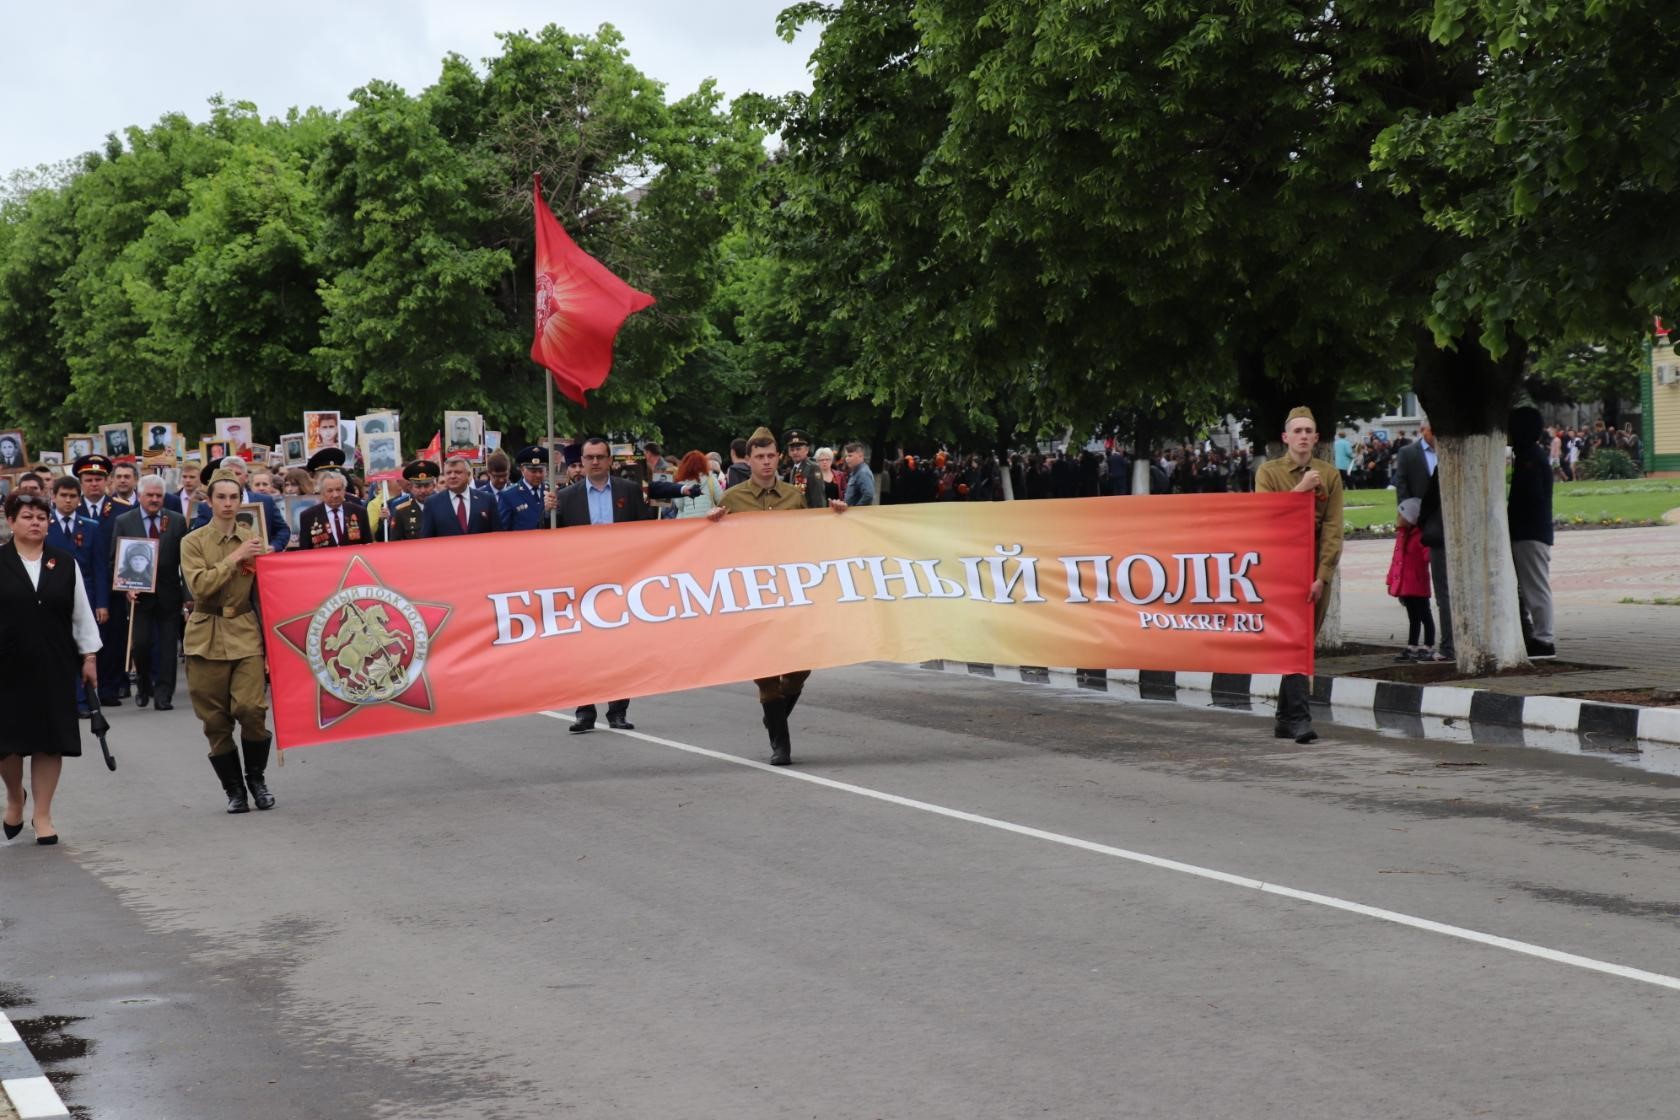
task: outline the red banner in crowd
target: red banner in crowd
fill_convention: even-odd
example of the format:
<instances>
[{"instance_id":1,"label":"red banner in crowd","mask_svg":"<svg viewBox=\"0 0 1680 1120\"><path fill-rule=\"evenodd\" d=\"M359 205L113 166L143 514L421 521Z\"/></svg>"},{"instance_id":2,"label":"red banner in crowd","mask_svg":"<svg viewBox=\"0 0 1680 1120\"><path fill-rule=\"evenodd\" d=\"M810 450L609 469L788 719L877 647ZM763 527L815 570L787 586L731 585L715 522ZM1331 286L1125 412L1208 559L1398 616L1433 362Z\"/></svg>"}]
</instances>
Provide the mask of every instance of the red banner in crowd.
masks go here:
<instances>
[{"instance_id":1,"label":"red banner in crowd","mask_svg":"<svg viewBox=\"0 0 1680 1120\"><path fill-rule=\"evenodd\" d=\"M1315 562L1310 494L1233 494L911 506L733 515L718 523L695 519L448 538L265 556L257 570L279 745L284 748L423 729L873 660L912 662L936 658L1014 664L1249 673L1312 673L1313 616L1308 594Z\"/></svg>"}]
</instances>

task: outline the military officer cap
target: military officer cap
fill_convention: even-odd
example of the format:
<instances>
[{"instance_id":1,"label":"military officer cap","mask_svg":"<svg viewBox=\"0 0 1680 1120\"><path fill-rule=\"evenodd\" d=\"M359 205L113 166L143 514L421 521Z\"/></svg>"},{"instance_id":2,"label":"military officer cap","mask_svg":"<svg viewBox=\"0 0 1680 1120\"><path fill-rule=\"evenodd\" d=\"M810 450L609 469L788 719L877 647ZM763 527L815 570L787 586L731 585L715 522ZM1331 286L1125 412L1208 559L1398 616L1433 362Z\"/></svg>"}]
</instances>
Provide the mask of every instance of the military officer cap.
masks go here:
<instances>
[{"instance_id":1,"label":"military officer cap","mask_svg":"<svg viewBox=\"0 0 1680 1120\"><path fill-rule=\"evenodd\" d=\"M548 452L543 448L536 445L529 445L518 450L514 457L516 464L521 468L528 468L545 469L548 465Z\"/></svg>"},{"instance_id":2,"label":"military officer cap","mask_svg":"<svg viewBox=\"0 0 1680 1120\"><path fill-rule=\"evenodd\" d=\"M794 428L787 431L783 437L783 448L790 448L797 445L810 446L813 442L809 434L800 429Z\"/></svg>"},{"instance_id":3,"label":"military officer cap","mask_svg":"<svg viewBox=\"0 0 1680 1120\"><path fill-rule=\"evenodd\" d=\"M313 473L328 467L338 467L343 466L346 460L345 452L339 448L322 448L309 458L306 465L306 469Z\"/></svg>"},{"instance_id":4,"label":"military officer cap","mask_svg":"<svg viewBox=\"0 0 1680 1120\"><path fill-rule=\"evenodd\" d=\"M1311 409L1305 406L1298 406L1290 411L1286 418L1285 425L1286 429L1290 422L1298 418L1304 418L1312 422L1315 429L1317 428L1316 420Z\"/></svg>"},{"instance_id":5,"label":"military officer cap","mask_svg":"<svg viewBox=\"0 0 1680 1120\"><path fill-rule=\"evenodd\" d=\"M106 456L98 454L83 455L74 461L72 473L78 478L88 474L108 475L111 470L111 462Z\"/></svg>"},{"instance_id":6,"label":"military officer cap","mask_svg":"<svg viewBox=\"0 0 1680 1120\"><path fill-rule=\"evenodd\" d=\"M439 477L439 470L436 464L426 460L416 460L406 465L403 470L403 476L405 480L413 482L435 482Z\"/></svg>"},{"instance_id":7,"label":"military officer cap","mask_svg":"<svg viewBox=\"0 0 1680 1120\"><path fill-rule=\"evenodd\" d=\"M152 425L150 431L150 435L154 440L165 436L169 433L166 425Z\"/></svg>"}]
</instances>

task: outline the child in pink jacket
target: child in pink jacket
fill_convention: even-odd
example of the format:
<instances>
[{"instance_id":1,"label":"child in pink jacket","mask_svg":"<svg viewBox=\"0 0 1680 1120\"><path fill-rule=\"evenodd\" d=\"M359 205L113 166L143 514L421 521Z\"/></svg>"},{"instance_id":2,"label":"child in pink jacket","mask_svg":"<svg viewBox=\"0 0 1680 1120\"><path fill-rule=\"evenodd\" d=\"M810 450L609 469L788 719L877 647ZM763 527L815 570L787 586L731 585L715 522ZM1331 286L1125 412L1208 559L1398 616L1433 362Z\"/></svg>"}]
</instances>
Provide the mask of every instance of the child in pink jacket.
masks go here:
<instances>
[{"instance_id":1,"label":"child in pink jacket","mask_svg":"<svg viewBox=\"0 0 1680 1120\"><path fill-rule=\"evenodd\" d=\"M1398 661L1435 661L1446 659L1434 651L1435 627L1430 604L1431 588L1430 551L1421 541L1421 530L1415 525L1420 513L1421 499L1410 498L1400 503L1394 550L1387 579L1388 593L1398 598L1407 611L1408 621L1407 647L1394 659Z\"/></svg>"}]
</instances>

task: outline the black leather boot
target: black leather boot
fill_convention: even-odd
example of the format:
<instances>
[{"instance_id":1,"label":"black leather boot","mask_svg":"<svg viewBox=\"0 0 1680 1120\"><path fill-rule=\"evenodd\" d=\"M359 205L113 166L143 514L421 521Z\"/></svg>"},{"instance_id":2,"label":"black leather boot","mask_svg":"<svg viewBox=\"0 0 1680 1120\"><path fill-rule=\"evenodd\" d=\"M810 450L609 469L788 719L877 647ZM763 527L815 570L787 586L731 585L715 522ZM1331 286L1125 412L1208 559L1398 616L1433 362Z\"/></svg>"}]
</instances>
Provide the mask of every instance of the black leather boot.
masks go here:
<instances>
[{"instance_id":1,"label":"black leather boot","mask_svg":"<svg viewBox=\"0 0 1680 1120\"><path fill-rule=\"evenodd\" d=\"M212 765L228 797L227 812L231 814L248 812L250 808L238 753L231 751L220 755L209 756Z\"/></svg>"},{"instance_id":2,"label":"black leather boot","mask_svg":"<svg viewBox=\"0 0 1680 1120\"><path fill-rule=\"evenodd\" d=\"M1318 736L1313 727L1310 706L1311 686L1310 679L1306 675L1296 674L1285 676L1280 687L1280 710L1282 714L1276 734L1280 737L1293 738L1298 744L1308 744L1317 740Z\"/></svg>"},{"instance_id":3,"label":"black leather boot","mask_svg":"<svg viewBox=\"0 0 1680 1120\"><path fill-rule=\"evenodd\" d=\"M269 810L275 806L275 800L265 783L265 774L271 743L270 739L242 741L244 761L245 783L258 810Z\"/></svg>"},{"instance_id":4,"label":"black leather boot","mask_svg":"<svg viewBox=\"0 0 1680 1120\"><path fill-rule=\"evenodd\" d=\"M791 744L787 716L789 705L787 700L779 698L772 701L762 702L764 713L763 721L768 733L772 749L771 765L785 766L791 764Z\"/></svg>"}]
</instances>

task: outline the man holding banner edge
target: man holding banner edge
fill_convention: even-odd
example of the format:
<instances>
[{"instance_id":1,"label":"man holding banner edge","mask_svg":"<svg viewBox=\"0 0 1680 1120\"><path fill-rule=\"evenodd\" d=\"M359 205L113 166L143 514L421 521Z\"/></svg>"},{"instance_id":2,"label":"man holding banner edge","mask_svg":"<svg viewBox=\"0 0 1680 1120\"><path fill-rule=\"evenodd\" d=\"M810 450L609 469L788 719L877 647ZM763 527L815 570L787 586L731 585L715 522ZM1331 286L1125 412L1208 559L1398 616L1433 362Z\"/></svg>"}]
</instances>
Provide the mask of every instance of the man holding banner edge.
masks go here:
<instances>
[{"instance_id":1,"label":"man holding banner edge","mask_svg":"<svg viewBox=\"0 0 1680 1120\"><path fill-rule=\"evenodd\" d=\"M707 519L717 523L730 513L806 509L806 490L780 478L778 472L780 454L775 437L766 427L759 427L748 440L749 479L726 490L722 503L707 514ZM771 765L784 766L791 764L791 735L788 720L801 695L811 670L797 670L754 680L763 710L763 719L772 747ZM834 512L844 512L847 508L843 502L832 502Z\"/></svg>"}]
</instances>

